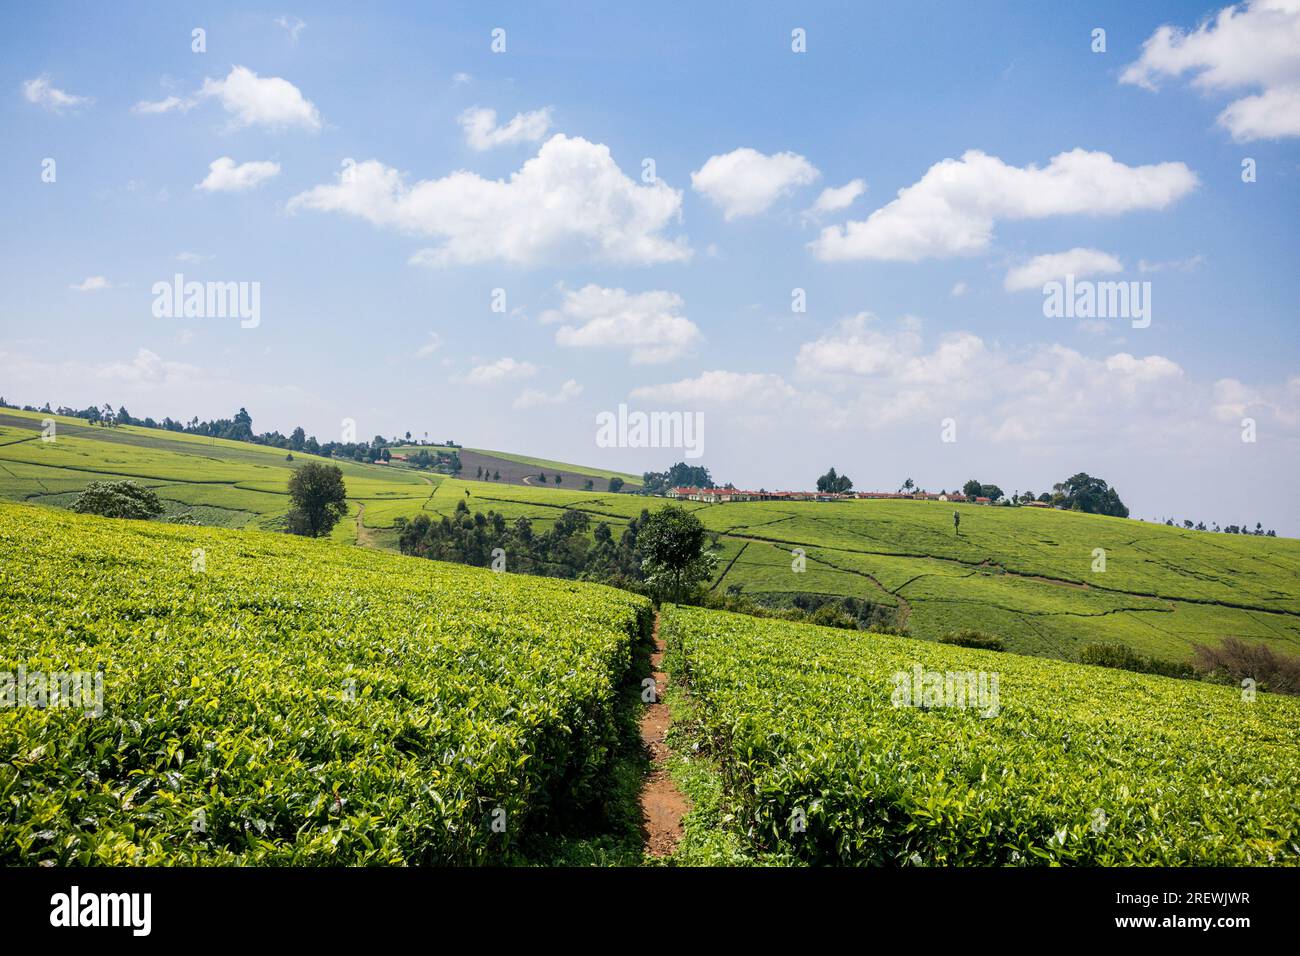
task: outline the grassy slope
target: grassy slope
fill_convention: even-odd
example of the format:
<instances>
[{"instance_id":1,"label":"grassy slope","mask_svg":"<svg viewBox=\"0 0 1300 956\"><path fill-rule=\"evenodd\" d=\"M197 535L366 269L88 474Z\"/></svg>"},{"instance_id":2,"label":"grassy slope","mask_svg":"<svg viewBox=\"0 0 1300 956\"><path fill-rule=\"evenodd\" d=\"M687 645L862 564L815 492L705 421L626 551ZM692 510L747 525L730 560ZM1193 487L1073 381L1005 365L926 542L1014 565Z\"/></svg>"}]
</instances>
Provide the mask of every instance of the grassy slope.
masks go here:
<instances>
[{"instance_id":1,"label":"grassy slope","mask_svg":"<svg viewBox=\"0 0 1300 956\"><path fill-rule=\"evenodd\" d=\"M1256 865L1300 862L1300 699L1264 694L1249 702L1238 689L935 644L904 638L840 631L691 608L664 608L659 628L669 647L668 670L691 706L677 706L679 770L688 789L703 797L697 819L687 821L688 851L694 862L735 862L734 857L890 865L1046 863L1097 865L1176 864ZM896 674L911 675L917 665L929 672L981 672L998 675L997 707L898 706ZM788 824L794 813L803 813L807 827L797 831ZM721 773L706 771L711 758Z\"/></svg>"},{"instance_id":2,"label":"grassy slope","mask_svg":"<svg viewBox=\"0 0 1300 956\"><path fill-rule=\"evenodd\" d=\"M642 476L616 471L575 465L553 460L483 449L466 449L482 455L536 467L541 470L560 471L593 477L604 478L621 477L627 484L641 486Z\"/></svg>"},{"instance_id":3,"label":"grassy slope","mask_svg":"<svg viewBox=\"0 0 1300 956\"><path fill-rule=\"evenodd\" d=\"M649 602L623 591L393 556L283 535L86 517L39 507L0 503L0 671L57 672L104 669L103 714L94 718L68 708L0 707L0 864L417 864L505 860L566 835L601 835L619 752L639 753L626 699L637 700L632 651L650 628ZM489 814L499 807L507 812L505 833L492 831Z\"/></svg>"},{"instance_id":4,"label":"grassy slope","mask_svg":"<svg viewBox=\"0 0 1300 956\"><path fill-rule=\"evenodd\" d=\"M1153 656L1186 660L1194 644L1236 635L1296 653L1300 646L1300 541L1193 532L1134 521L1035 509L994 508L915 501L755 502L719 505L683 504L719 535L717 590L739 585L745 593L779 595L800 592L854 596L896 608L914 635L932 638L965 626L996 632L1017 652L1073 659L1085 643L1122 642ZM311 457L297 454L291 464L278 449L140 429L97 429L66 419L55 445L33 440L41 415L0 411L0 498L65 505L87 481L114 475L133 476L159 488L161 496L211 524L263 526L285 510L288 469ZM494 510L511 520L525 515L543 532L566 509L581 510L617 529L642 511L667 502L633 495L442 478L397 467L342 463L350 495L350 515L334 531L336 541L357 542L357 515L364 506L362 544L394 550L396 520L422 512L449 516L462 499L474 510ZM791 551L806 551L806 572L793 572ZM1106 551L1106 572L1093 572L1094 549ZM952 511L962 513L961 535L953 534ZM27 428L2 423L16 416Z\"/></svg>"},{"instance_id":5,"label":"grassy slope","mask_svg":"<svg viewBox=\"0 0 1300 956\"><path fill-rule=\"evenodd\" d=\"M1074 660L1082 646L1099 641L1123 643L1164 659L1188 659L1195 643L1215 642L1228 634L1265 642L1294 654L1300 650L1300 541L1193 532L1135 521L1039 509L998 508L913 501L859 501L837 503L761 502L720 505L683 504L719 535L717 590L738 584L748 594L820 593L856 596L897 608L914 635L931 638L968 626L1000 634L1014 651ZM578 509L617 528L647 508L664 506L664 499L447 480L423 505L427 511L448 516L462 499L474 510L494 510L511 520L526 515L542 530L565 509ZM806 551L806 571L795 573L791 553L796 547ZM1092 571L1095 550L1106 551L1105 571ZM961 535L953 534L952 511L962 513ZM383 514L396 519L405 504L397 502Z\"/></svg>"}]
</instances>

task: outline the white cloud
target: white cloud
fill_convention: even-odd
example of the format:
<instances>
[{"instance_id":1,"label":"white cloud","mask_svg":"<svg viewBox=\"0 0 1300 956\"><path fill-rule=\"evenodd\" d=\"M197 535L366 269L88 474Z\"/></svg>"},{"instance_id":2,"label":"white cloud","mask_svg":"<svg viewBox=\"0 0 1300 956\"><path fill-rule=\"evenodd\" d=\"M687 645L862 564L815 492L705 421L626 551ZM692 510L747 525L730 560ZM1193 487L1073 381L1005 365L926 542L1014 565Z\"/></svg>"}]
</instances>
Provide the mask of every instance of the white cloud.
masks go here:
<instances>
[{"instance_id":1,"label":"white cloud","mask_svg":"<svg viewBox=\"0 0 1300 956\"><path fill-rule=\"evenodd\" d=\"M467 85L473 82L473 78L471 74L464 72L458 72L453 75L453 85L456 86Z\"/></svg>"},{"instance_id":2,"label":"white cloud","mask_svg":"<svg viewBox=\"0 0 1300 956\"><path fill-rule=\"evenodd\" d=\"M202 373L197 367L184 363L167 360L147 349L141 347L130 362L109 362L96 369L96 377L100 380L134 386L168 386L196 378Z\"/></svg>"},{"instance_id":3,"label":"white cloud","mask_svg":"<svg viewBox=\"0 0 1300 956\"><path fill-rule=\"evenodd\" d=\"M158 101L139 101L132 107L132 111L140 114L149 115L162 114L175 111L186 112L197 104L197 100L191 97L183 98L172 95Z\"/></svg>"},{"instance_id":4,"label":"white cloud","mask_svg":"<svg viewBox=\"0 0 1300 956\"><path fill-rule=\"evenodd\" d=\"M1224 8L1190 32L1168 25L1161 26L1145 41L1141 57L1125 69L1120 81L1154 90L1160 77L1177 78L1191 73L1193 86L1206 91L1262 91L1233 101L1218 115L1218 123L1239 142L1300 136L1300 4L1293 0L1258 0Z\"/></svg>"},{"instance_id":5,"label":"white cloud","mask_svg":"<svg viewBox=\"0 0 1300 956\"><path fill-rule=\"evenodd\" d=\"M679 294L667 291L632 293L620 288L603 288L593 283L579 290L566 292L560 309L547 311L541 318L544 323L565 322L556 332L556 341L560 346L586 348L622 348L631 350L631 361L635 364L663 362L680 357L701 339L699 328L681 313L685 303Z\"/></svg>"},{"instance_id":6,"label":"white cloud","mask_svg":"<svg viewBox=\"0 0 1300 956\"><path fill-rule=\"evenodd\" d=\"M948 257L981 253L989 247L997 219L1035 219L1058 215L1114 215L1139 209L1163 209L1189 192L1198 183L1195 176L1181 161L1134 167L1116 161L1108 154L1077 149L1056 155L1045 168L1008 166L1000 159L976 150L967 151L960 160L946 159L932 166L918 182L899 191L898 197L863 220L825 228L811 247L817 258L827 261L859 260L916 261L929 257Z\"/></svg>"},{"instance_id":7,"label":"white cloud","mask_svg":"<svg viewBox=\"0 0 1300 956\"><path fill-rule=\"evenodd\" d=\"M296 44L300 34L306 27L306 22L295 16L282 15L273 21L288 33L292 43Z\"/></svg>"},{"instance_id":8,"label":"white cloud","mask_svg":"<svg viewBox=\"0 0 1300 956\"><path fill-rule=\"evenodd\" d=\"M66 109L72 109L93 104L95 98L70 94L51 85L49 74L25 81L22 85L23 93L28 102L41 106L54 112L61 112Z\"/></svg>"},{"instance_id":9,"label":"white cloud","mask_svg":"<svg viewBox=\"0 0 1300 956\"><path fill-rule=\"evenodd\" d=\"M212 192L219 191L244 191L255 187L280 173L279 163L268 161L252 161L237 165L233 158L226 156L213 161L209 166L210 172L195 188Z\"/></svg>"},{"instance_id":10,"label":"white cloud","mask_svg":"<svg viewBox=\"0 0 1300 956\"><path fill-rule=\"evenodd\" d=\"M198 95L202 97L215 97L232 117L235 127L260 126L275 129L298 127L315 131L321 128L320 114L314 104L305 98L295 85L281 77L261 77L244 66L233 66L229 74L223 80L206 79Z\"/></svg>"},{"instance_id":11,"label":"white cloud","mask_svg":"<svg viewBox=\"0 0 1300 956\"><path fill-rule=\"evenodd\" d=\"M794 399L798 393L780 375L760 373L741 373L723 370L710 370L695 377L659 385L638 387L631 392L633 398L681 404L711 402L721 403L739 402L758 404Z\"/></svg>"},{"instance_id":12,"label":"white cloud","mask_svg":"<svg viewBox=\"0 0 1300 956\"><path fill-rule=\"evenodd\" d=\"M525 361L519 361L511 357L504 357L487 364L476 366L460 380L472 385L491 385L499 382L530 377L538 371L535 365Z\"/></svg>"},{"instance_id":13,"label":"white cloud","mask_svg":"<svg viewBox=\"0 0 1300 956\"><path fill-rule=\"evenodd\" d=\"M849 207L858 198L866 192L867 187L865 181L859 178L853 180L841 187L828 187L821 192L811 208L810 213L820 215L841 211Z\"/></svg>"},{"instance_id":14,"label":"white cloud","mask_svg":"<svg viewBox=\"0 0 1300 956\"><path fill-rule=\"evenodd\" d=\"M721 208L727 220L759 214L767 210L778 198L815 181L821 174L806 158L792 152L783 152L768 156L745 146L726 154L711 156L700 169L691 174L692 187Z\"/></svg>"},{"instance_id":15,"label":"white cloud","mask_svg":"<svg viewBox=\"0 0 1300 956\"><path fill-rule=\"evenodd\" d=\"M571 379L564 382L556 393L549 394L541 390L533 389L526 389L517 396L513 403L513 408L522 409L547 405L558 405L563 404L583 393L583 387L575 380Z\"/></svg>"},{"instance_id":16,"label":"white cloud","mask_svg":"<svg viewBox=\"0 0 1300 956\"><path fill-rule=\"evenodd\" d=\"M86 278L81 282L70 286L71 289L82 292L88 292L99 291L111 288L111 283L103 276L91 276Z\"/></svg>"},{"instance_id":17,"label":"white cloud","mask_svg":"<svg viewBox=\"0 0 1300 956\"><path fill-rule=\"evenodd\" d=\"M491 108L472 107L462 112L459 121L465 133L467 143L473 150L484 151L500 146L542 141L552 125L551 108L547 107L526 113L518 113L506 124L498 126L496 122L497 112Z\"/></svg>"},{"instance_id":18,"label":"white cloud","mask_svg":"<svg viewBox=\"0 0 1300 956\"><path fill-rule=\"evenodd\" d=\"M1078 279L1089 275L1120 272L1123 268L1119 258L1096 249L1077 247L1064 252L1038 255L1021 265L1009 270L1004 280L1004 288L1010 291L1020 291L1041 288L1046 282L1062 279L1069 274Z\"/></svg>"},{"instance_id":19,"label":"white cloud","mask_svg":"<svg viewBox=\"0 0 1300 956\"><path fill-rule=\"evenodd\" d=\"M964 296L968 291L967 283L963 281L957 281L950 290L950 297L957 298Z\"/></svg>"},{"instance_id":20,"label":"white cloud","mask_svg":"<svg viewBox=\"0 0 1300 956\"><path fill-rule=\"evenodd\" d=\"M435 332L429 332L425 341L422 345L418 347L415 353L416 357L421 358L427 357L435 352L441 345L441 337Z\"/></svg>"},{"instance_id":21,"label":"white cloud","mask_svg":"<svg viewBox=\"0 0 1300 956\"><path fill-rule=\"evenodd\" d=\"M188 251L179 253L175 257L176 260L192 264L200 264L215 258L215 255L208 255L193 253Z\"/></svg>"},{"instance_id":22,"label":"white cloud","mask_svg":"<svg viewBox=\"0 0 1300 956\"><path fill-rule=\"evenodd\" d=\"M443 245L418 251L411 262L439 266L499 260L518 265L591 261L638 265L688 260L692 252L683 239L669 240L661 232L680 219L681 193L660 182L641 186L623 174L604 145L556 134L508 180L487 180L467 170L409 185L402 173L373 159L344 168L336 183L316 187L293 198L287 208L346 213L412 234L441 237Z\"/></svg>"},{"instance_id":23,"label":"white cloud","mask_svg":"<svg viewBox=\"0 0 1300 956\"><path fill-rule=\"evenodd\" d=\"M1197 254L1181 260L1159 261L1154 262L1143 259L1139 260L1138 267L1139 271L1143 273L1158 272L1167 270L1183 272L1189 272L1194 271L1205 262L1205 255Z\"/></svg>"}]
</instances>

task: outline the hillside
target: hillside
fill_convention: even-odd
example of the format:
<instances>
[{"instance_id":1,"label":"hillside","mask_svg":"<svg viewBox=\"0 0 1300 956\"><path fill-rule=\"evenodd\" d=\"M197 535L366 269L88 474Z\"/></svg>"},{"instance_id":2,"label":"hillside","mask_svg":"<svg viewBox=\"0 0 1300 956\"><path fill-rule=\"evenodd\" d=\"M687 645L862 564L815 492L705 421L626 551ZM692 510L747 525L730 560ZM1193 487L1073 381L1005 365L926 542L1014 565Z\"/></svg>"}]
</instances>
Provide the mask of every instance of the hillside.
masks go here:
<instances>
[{"instance_id":1,"label":"hillside","mask_svg":"<svg viewBox=\"0 0 1300 956\"><path fill-rule=\"evenodd\" d=\"M699 782L701 758L712 763L713 800L687 821L687 850L699 862L718 862L708 855L729 846L731 859L858 865L1263 865L1300 863L1300 818L1294 796L1300 788L1300 700L1264 694L1249 702L1238 689L875 635L867 635L691 608L665 608L659 625L669 644L669 671L680 689L673 718L680 726L677 748Z\"/></svg>"},{"instance_id":2,"label":"hillside","mask_svg":"<svg viewBox=\"0 0 1300 956\"><path fill-rule=\"evenodd\" d=\"M853 598L916 636L933 639L963 627L998 634L1014 652L1072 660L1091 642L1121 643L1164 660L1188 660L1194 645L1236 636L1294 653L1300 648L1300 540L1198 532L1128 520L1044 509L983 507L919 501L856 500L839 502L742 502L712 505L684 502L717 537L715 592L735 591L772 604L809 603L825 596ZM175 513L188 513L213 526L274 528L286 509L289 470L312 457L255 445L131 427L105 429L63 419L57 443L42 442L35 430L43 416L6 410L0 417L0 499L65 506L89 480L130 476L154 487ZM579 470L559 486L522 483L538 460L492 453L518 470L519 482L458 480L404 467L340 462L348 488L350 516L334 530L335 540L396 551L398 520L422 513L450 517L462 500L474 511L494 511L511 521L526 516L541 533L567 510L581 511L617 531L644 509L663 507L664 499L583 489ZM951 524L954 509L963 514L959 535ZM797 571L796 548L804 552L803 571ZM1105 570L1094 570L1100 548Z\"/></svg>"},{"instance_id":3,"label":"hillside","mask_svg":"<svg viewBox=\"0 0 1300 956\"><path fill-rule=\"evenodd\" d=\"M630 710L637 698L633 651L649 630L650 603L624 591L396 557L294 536L87 517L38 507L0 503L0 672L27 671L28 706L0 706L0 865L461 864L511 861L569 833L601 831L615 763L635 750ZM35 673L101 673L101 712L93 716L34 697Z\"/></svg>"}]
</instances>

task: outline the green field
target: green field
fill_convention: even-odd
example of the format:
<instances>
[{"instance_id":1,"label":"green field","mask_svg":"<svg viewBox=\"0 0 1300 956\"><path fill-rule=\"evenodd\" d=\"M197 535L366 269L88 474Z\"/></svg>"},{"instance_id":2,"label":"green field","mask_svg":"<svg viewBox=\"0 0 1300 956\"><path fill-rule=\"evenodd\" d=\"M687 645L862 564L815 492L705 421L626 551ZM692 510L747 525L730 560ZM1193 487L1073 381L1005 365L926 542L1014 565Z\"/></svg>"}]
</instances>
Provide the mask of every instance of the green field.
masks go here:
<instances>
[{"instance_id":1,"label":"green field","mask_svg":"<svg viewBox=\"0 0 1300 956\"><path fill-rule=\"evenodd\" d=\"M685 762L714 761L718 801L687 821L687 846L730 846L733 860L865 865L1257 865L1300 864L1300 699L1264 694L1249 702L1238 689L859 632L849 632L690 608L664 608L660 622L673 681L686 689L673 714ZM916 699L897 692L918 670L956 682L966 673L984 674L964 687L985 689L965 699L931 694L924 677Z\"/></svg>"},{"instance_id":2,"label":"green field","mask_svg":"<svg viewBox=\"0 0 1300 956\"><path fill-rule=\"evenodd\" d=\"M517 463L536 467L540 470L561 471L598 478L608 479L612 477L622 478L627 484L641 486L642 476L617 471L574 465L553 460L483 449L466 449L480 454Z\"/></svg>"},{"instance_id":3,"label":"green field","mask_svg":"<svg viewBox=\"0 0 1300 956\"><path fill-rule=\"evenodd\" d=\"M626 689L637 643L649 632L650 603L623 591L398 557L286 535L102 519L23 505L0 504L0 673L103 671L102 715L52 706L0 707L0 865L271 864L458 864L518 861L540 844L599 825L615 761L628 746L631 713Z\"/></svg>"},{"instance_id":4,"label":"green field","mask_svg":"<svg viewBox=\"0 0 1300 956\"><path fill-rule=\"evenodd\" d=\"M1120 643L1160 659L1189 660L1195 645L1235 636L1295 654L1300 647L1300 540L1192 532L1143 522L1042 509L985 507L904 500L857 500L840 502L681 503L717 535L718 572L711 586L719 593L735 590L764 602L780 603L802 595L848 596L883 607L913 636L935 639L962 627L989 631L1020 653L1074 660L1088 643ZM0 415L0 499L65 507L87 482L108 477L131 477L155 488L173 514L189 513L206 525L273 528L286 510L289 470L314 458L255 445L131 427L103 429L72 419L61 421L58 442L41 442L36 431L42 415L5 410ZM350 514L332 533L336 541L395 551L398 520L422 513L450 517L461 500L475 511L495 511L510 521L527 516L542 533L566 510L579 510L617 531L644 509L663 507L667 500L627 494L446 478L401 467L336 462L345 471ZM959 536L951 524L954 509L963 515ZM1105 570L1093 570L1098 549L1105 554ZM795 549L804 552L803 571L795 571Z\"/></svg>"}]
</instances>

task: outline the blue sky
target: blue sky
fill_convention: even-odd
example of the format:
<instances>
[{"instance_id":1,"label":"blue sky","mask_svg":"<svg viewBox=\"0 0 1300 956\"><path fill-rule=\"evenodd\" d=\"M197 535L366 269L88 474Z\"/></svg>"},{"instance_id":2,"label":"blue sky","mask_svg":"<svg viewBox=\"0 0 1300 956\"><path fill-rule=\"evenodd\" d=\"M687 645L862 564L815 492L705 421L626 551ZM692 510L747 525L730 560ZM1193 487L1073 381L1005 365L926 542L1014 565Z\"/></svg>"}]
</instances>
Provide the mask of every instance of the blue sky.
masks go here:
<instances>
[{"instance_id":1,"label":"blue sky","mask_svg":"<svg viewBox=\"0 0 1300 956\"><path fill-rule=\"evenodd\" d=\"M424 4L108 8L97 3L0 10L5 248L0 264L0 395L25 404L125 404L134 415L223 417L246 405L258 430L303 426L325 440L350 417L362 436L403 432L641 472L681 458L670 450L596 447L595 415L618 406L704 415L704 465L739 486L806 487L831 464L865 488L952 488L971 478L1038 492L1082 469L1112 481L1138 517L1252 523L1300 535L1300 500L1289 493L1300 429L1296 320L1300 174L1300 6L1273 0L1227 14L1200 3L762 5ZM1087 280L1150 282L1151 324L1045 317L1041 284L1066 269ZM260 323L245 329L235 317L157 318L152 287L179 272L189 281L259 283ZM806 52L791 51L793 29L806 30ZM805 290L806 312L791 311L793 289ZM505 30L505 53L491 51L493 29ZM1106 52L1092 52L1094 28L1105 29ZM205 30L206 52L192 51L193 28ZM1255 420L1255 442L1242 442L1243 418ZM492 311L493 289L505 290L506 312ZM1256 182L1241 181L1245 158L1255 160Z\"/></svg>"}]
</instances>

